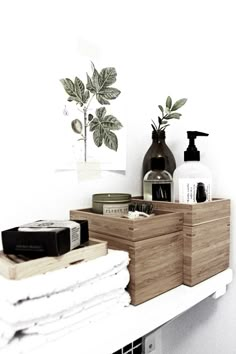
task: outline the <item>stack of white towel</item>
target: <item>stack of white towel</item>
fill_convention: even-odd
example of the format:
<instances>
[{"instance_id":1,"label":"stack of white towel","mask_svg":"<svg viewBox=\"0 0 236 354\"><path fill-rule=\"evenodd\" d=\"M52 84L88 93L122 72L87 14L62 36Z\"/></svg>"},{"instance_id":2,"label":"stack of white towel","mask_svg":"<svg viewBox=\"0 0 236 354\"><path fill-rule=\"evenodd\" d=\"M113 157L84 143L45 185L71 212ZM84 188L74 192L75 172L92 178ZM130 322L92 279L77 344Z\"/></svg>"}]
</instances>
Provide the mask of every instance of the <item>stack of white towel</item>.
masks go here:
<instances>
[{"instance_id":1,"label":"stack of white towel","mask_svg":"<svg viewBox=\"0 0 236 354\"><path fill-rule=\"evenodd\" d=\"M129 281L129 273L127 268L129 261L128 252L109 250L108 254L90 261L84 262L62 269L20 280L8 280L0 275L0 353L27 353L35 347L62 336L67 333L85 326L124 307L128 306L131 298L125 289Z\"/></svg>"}]
</instances>

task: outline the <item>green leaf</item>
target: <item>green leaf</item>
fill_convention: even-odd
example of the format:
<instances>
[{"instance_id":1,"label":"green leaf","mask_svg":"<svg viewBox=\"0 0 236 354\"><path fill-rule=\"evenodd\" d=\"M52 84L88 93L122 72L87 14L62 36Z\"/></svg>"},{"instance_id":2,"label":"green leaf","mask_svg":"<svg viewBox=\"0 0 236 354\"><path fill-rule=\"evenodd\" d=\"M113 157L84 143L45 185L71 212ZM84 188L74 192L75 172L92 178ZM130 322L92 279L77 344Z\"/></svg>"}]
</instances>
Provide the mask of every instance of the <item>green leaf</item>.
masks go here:
<instances>
[{"instance_id":1,"label":"green leaf","mask_svg":"<svg viewBox=\"0 0 236 354\"><path fill-rule=\"evenodd\" d=\"M100 87L106 87L111 85L116 82L116 75L117 77L116 69L113 67L109 67L101 70L100 75Z\"/></svg>"},{"instance_id":2,"label":"green leaf","mask_svg":"<svg viewBox=\"0 0 236 354\"><path fill-rule=\"evenodd\" d=\"M158 105L158 106L162 113L163 116L164 114L164 110L162 106L160 105Z\"/></svg>"},{"instance_id":3,"label":"green leaf","mask_svg":"<svg viewBox=\"0 0 236 354\"><path fill-rule=\"evenodd\" d=\"M74 97L72 96L76 96L76 94L74 84L69 78L65 78L67 79L61 79L60 81L62 84L65 90L68 95Z\"/></svg>"},{"instance_id":4,"label":"green leaf","mask_svg":"<svg viewBox=\"0 0 236 354\"><path fill-rule=\"evenodd\" d=\"M96 114L97 118L101 120L101 119L105 117L106 112L106 108L105 107L101 107L101 108L96 109Z\"/></svg>"},{"instance_id":5,"label":"green leaf","mask_svg":"<svg viewBox=\"0 0 236 354\"><path fill-rule=\"evenodd\" d=\"M169 114L171 111L167 106L165 109L166 114Z\"/></svg>"},{"instance_id":6,"label":"green leaf","mask_svg":"<svg viewBox=\"0 0 236 354\"><path fill-rule=\"evenodd\" d=\"M96 130L94 130L93 135L93 139L96 146L99 147L102 145L103 141L103 136L104 138L102 128L101 126L98 126Z\"/></svg>"},{"instance_id":7,"label":"green leaf","mask_svg":"<svg viewBox=\"0 0 236 354\"><path fill-rule=\"evenodd\" d=\"M171 125L169 124L167 124L161 128L161 130L165 130L166 128L167 127Z\"/></svg>"},{"instance_id":8,"label":"green leaf","mask_svg":"<svg viewBox=\"0 0 236 354\"><path fill-rule=\"evenodd\" d=\"M99 74L94 65L93 68L93 72L92 79L93 85L95 88L97 93L99 91L100 87L100 82L99 84L100 79Z\"/></svg>"},{"instance_id":9,"label":"green leaf","mask_svg":"<svg viewBox=\"0 0 236 354\"><path fill-rule=\"evenodd\" d=\"M75 119L71 122L71 126L74 132L78 134L81 134L83 126L80 120L79 119Z\"/></svg>"},{"instance_id":10,"label":"green leaf","mask_svg":"<svg viewBox=\"0 0 236 354\"><path fill-rule=\"evenodd\" d=\"M160 126L162 124L162 120L158 115L158 122Z\"/></svg>"},{"instance_id":11,"label":"green leaf","mask_svg":"<svg viewBox=\"0 0 236 354\"><path fill-rule=\"evenodd\" d=\"M117 88L108 87L115 82L117 74L115 68L106 68L102 69L100 75L92 62L92 68L93 72L92 79L90 78L88 74L87 75L87 86L86 86L89 91L96 94L96 98L98 102L102 105L106 105L110 104L108 100L111 100L116 98L119 96L120 92Z\"/></svg>"},{"instance_id":12,"label":"green leaf","mask_svg":"<svg viewBox=\"0 0 236 354\"><path fill-rule=\"evenodd\" d=\"M82 99L84 104L87 103L87 102L89 98L90 94L88 90L86 90L82 96Z\"/></svg>"},{"instance_id":13,"label":"green leaf","mask_svg":"<svg viewBox=\"0 0 236 354\"><path fill-rule=\"evenodd\" d=\"M85 87L82 81L77 77L75 77L75 87L76 93L82 100L82 97L84 93Z\"/></svg>"},{"instance_id":14,"label":"green leaf","mask_svg":"<svg viewBox=\"0 0 236 354\"><path fill-rule=\"evenodd\" d=\"M185 104L187 100L186 98L182 98L184 99L177 100L173 106L171 110L171 111L175 111L177 110Z\"/></svg>"},{"instance_id":15,"label":"green leaf","mask_svg":"<svg viewBox=\"0 0 236 354\"><path fill-rule=\"evenodd\" d=\"M170 109L171 109L172 104L172 100L170 96L168 96L166 100L166 107Z\"/></svg>"},{"instance_id":16,"label":"green leaf","mask_svg":"<svg viewBox=\"0 0 236 354\"><path fill-rule=\"evenodd\" d=\"M157 132L158 129L156 123L152 120L153 125L152 123L151 125L154 131L155 129Z\"/></svg>"},{"instance_id":17,"label":"green leaf","mask_svg":"<svg viewBox=\"0 0 236 354\"><path fill-rule=\"evenodd\" d=\"M100 90L99 91L99 95L103 97L102 98L111 100L117 98L119 96L120 92L118 89L109 87L107 87Z\"/></svg>"},{"instance_id":18,"label":"green leaf","mask_svg":"<svg viewBox=\"0 0 236 354\"><path fill-rule=\"evenodd\" d=\"M113 132L108 130L104 130L104 142L107 147L115 151L117 151L118 147L118 141L117 136Z\"/></svg>"},{"instance_id":19,"label":"green leaf","mask_svg":"<svg viewBox=\"0 0 236 354\"><path fill-rule=\"evenodd\" d=\"M171 119L178 119L182 116L181 115L180 113L171 113L164 118L168 120Z\"/></svg>"},{"instance_id":20,"label":"green leaf","mask_svg":"<svg viewBox=\"0 0 236 354\"><path fill-rule=\"evenodd\" d=\"M86 86L87 90L88 90L92 93L94 93L92 94L96 93L96 89L93 84L92 80L88 74L87 75L87 82Z\"/></svg>"},{"instance_id":21,"label":"green leaf","mask_svg":"<svg viewBox=\"0 0 236 354\"><path fill-rule=\"evenodd\" d=\"M89 126L90 127L90 131L94 131L96 128L100 126L100 124L99 119L95 117L91 122Z\"/></svg>"},{"instance_id":22,"label":"green leaf","mask_svg":"<svg viewBox=\"0 0 236 354\"><path fill-rule=\"evenodd\" d=\"M69 96L67 100L70 102L74 101L78 104L79 103L82 108L83 104L83 103L78 96Z\"/></svg>"},{"instance_id":23,"label":"green leaf","mask_svg":"<svg viewBox=\"0 0 236 354\"><path fill-rule=\"evenodd\" d=\"M115 117L111 115L107 115L107 117L106 115L102 121L102 124L103 128L113 130L118 130L122 128L123 126L119 120Z\"/></svg>"},{"instance_id":24,"label":"green leaf","mask_svg":"<svg viewBox=\"0 0 236 354\"><path fill-rule=\"evenodd\" d=\"M110 105L110 102L103 98L103 96L99 94L96 94L96 98L101 105Z\"/></svg>"}]
</instances>

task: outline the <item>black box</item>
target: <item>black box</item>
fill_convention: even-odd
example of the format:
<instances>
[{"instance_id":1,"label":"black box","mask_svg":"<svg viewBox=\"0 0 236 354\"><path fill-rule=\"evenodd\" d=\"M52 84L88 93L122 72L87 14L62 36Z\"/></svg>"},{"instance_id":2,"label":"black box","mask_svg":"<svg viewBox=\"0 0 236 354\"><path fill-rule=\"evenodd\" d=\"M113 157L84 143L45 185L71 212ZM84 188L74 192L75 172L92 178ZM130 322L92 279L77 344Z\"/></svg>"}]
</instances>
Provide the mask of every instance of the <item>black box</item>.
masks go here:
<instances>
[{"instance_id":1,"label":"black box","mask_svg":"<svg viewBox=\"0 0 236 354\"><path fill-rule=\"evenodd\" d=\"M47 256L59 256L75 248L71 246L71 232L70 228L66 227L54 228L50 231L50 227L47 231L20 231L18 226L11 229L5 230L1 232L2 236L2 240L3 248L4 253L9 254L23 255L32 258L37 258ZM85 244L89 239L88 224L88 220L76 220L75 222L80 224L80 245ZM80 246L78 245L76 248Z\"/></svg>"}]
</instances>

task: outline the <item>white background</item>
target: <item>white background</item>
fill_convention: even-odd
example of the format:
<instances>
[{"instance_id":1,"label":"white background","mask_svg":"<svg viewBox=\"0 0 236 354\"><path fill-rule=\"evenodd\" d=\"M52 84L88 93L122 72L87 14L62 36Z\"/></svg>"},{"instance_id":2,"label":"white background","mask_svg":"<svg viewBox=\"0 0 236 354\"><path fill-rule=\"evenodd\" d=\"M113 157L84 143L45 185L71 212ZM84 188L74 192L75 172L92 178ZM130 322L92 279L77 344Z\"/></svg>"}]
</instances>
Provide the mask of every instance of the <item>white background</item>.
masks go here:
<instances>
[{"instance_id":1,"label":"white background","mask_svg":"<svg viewBox=\"0 0 236 354\"><path fill-rule=\"evenodd\" d=\"M214 183L213 196L232 198L232 228L231 265L235 269L235 201L236 197L235 180L235 104L236 66L235 39L236 28L235 15L236 6L234 0L206 1L160 1L74 1L70 0L52 1L17 1L9 0L0 2L0 122L0 229L13 227L23 223L45 218L68 218L70 209L91 206L91 194L101 192L128 192L136 196L141 190L141 169L143 157L151 142L151 119L157 119L158 104L164 104L167 95L171 95L173 100L185 97L189 99L182 111L183 115L180 121L173 121L167 132L167 143L174 153L178 166L183 160L183 152L187 145L186 130L197 130L209 133L209 138L198 138L197 145L201 152L202 160L212 171ZM91 60L99 67L114 66L118 71L117 87L123 92L114 103L117 116L127 122L127 174L106 172L92 179L79 178L75 172L54 172L57 141L56 129L63 105L58 100L63 91L58 79L75 75L75 67L80 73L80 61L86 62ZM163 354L236 354L236 286L234 281L225 297L216 301L205 301L167 326L163 332Z\"/></svg>"}]
</instances>

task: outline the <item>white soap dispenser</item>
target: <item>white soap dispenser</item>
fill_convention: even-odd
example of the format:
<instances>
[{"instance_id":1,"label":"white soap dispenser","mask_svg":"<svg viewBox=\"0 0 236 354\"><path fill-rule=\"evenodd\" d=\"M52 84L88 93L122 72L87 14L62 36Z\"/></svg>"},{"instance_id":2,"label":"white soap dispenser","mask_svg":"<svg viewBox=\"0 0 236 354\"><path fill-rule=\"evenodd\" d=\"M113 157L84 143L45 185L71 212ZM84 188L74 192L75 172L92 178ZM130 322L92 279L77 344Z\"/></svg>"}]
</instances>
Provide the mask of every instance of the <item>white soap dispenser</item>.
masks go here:
<instances>
[{"instance_id":1,"label":"white soap dispenser","mask_svg":"<svg viewBox=\"0 0 236 354\"><path fill-rule=\"evenodd\" d=\"M199 203L209 201L211 201L212 197L212 180L211 173L207 166L203 165L200 161L200 153L197 149L195 145L195 140L197 136L208 136L208 134L196 131L187 131L187 136L189 140L189 145L187 149L184 153L184 163L175 169L173 176L174 192L174 198L175 202L192 204L193 203Z\"/></svg>"}]
</instances>

